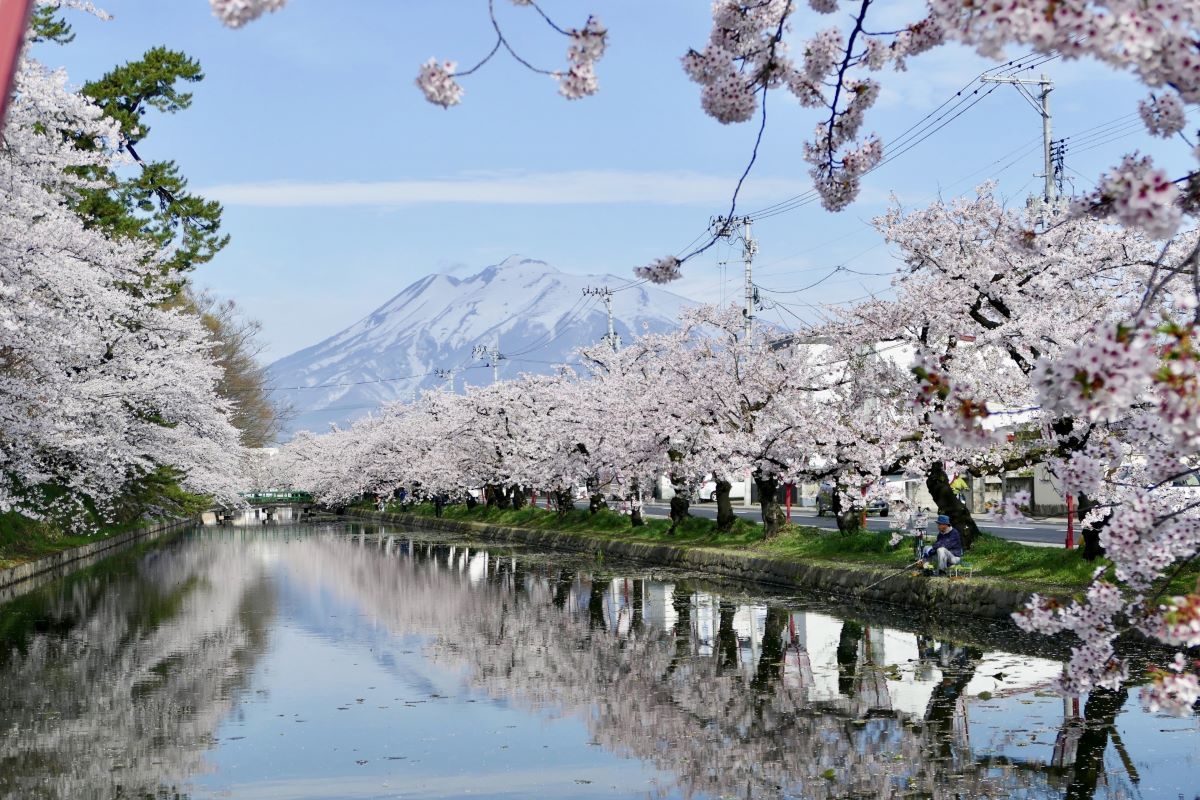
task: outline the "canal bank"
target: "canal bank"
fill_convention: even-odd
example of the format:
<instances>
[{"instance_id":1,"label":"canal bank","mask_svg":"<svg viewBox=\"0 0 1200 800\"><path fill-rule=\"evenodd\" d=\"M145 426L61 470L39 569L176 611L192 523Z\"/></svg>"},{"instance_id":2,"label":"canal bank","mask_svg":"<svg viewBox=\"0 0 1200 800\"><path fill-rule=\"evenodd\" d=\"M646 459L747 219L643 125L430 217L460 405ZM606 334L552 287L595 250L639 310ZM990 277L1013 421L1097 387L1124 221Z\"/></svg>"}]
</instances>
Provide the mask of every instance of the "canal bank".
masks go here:
<instances>
[{"instance_id":1,"label":"canal bank","mask_svg":"<svg viewBox=\"0 0 1200 800\"><path fill-rule=\"evenodd\" d=\"M22 595L49 581L62 577L92 564L142 540L152 540L164 535L196 524L196 519L182 518L139 528L75 547L63 550L41 558L0 570L0 603L6 602Z\"/></svg>"},{"instance_id":2,"label":"canal bank","mask_svg":"<svg viewBox=\"0 0 1200 800\"><path fill-rule=\"evenodd\" d=\"M533 529L468 521L440 519L422 515L356 512L344 515L351 518L475 536L487 539L575 553L585 553L642 564L697 571L768 586L844 596L860 600L890 604L909 609L1006 621L1027 599L1033 591L981 577L933 578L872 566L799 561L753 555L725 549L618 540L592 534ZM1039 592L1067 596L1070 592L1064 588L1061 592Z\"/></svg>"}]
</instances>

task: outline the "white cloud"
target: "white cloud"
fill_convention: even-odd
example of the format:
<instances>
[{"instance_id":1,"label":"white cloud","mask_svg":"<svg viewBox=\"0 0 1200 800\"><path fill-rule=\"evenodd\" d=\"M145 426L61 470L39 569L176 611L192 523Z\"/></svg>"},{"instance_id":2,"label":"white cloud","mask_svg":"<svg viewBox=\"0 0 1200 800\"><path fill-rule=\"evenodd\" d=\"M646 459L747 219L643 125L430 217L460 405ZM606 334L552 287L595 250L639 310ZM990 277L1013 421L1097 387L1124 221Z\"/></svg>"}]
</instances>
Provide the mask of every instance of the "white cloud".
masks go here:
<instances>
[{"instance_id":1,"label":"white cloud","mask_svg":"<svg viewBox=\"0 0 1200 800\"><path fill-rule=\"evenodd\" d=\"M584 171L513 173L460 176L440 179L366 182L310 182L294 181L237 183L205 187L199 193L228 205L271 207L400 206L419 204L490 204L515 205L610 204L640 203L654 205L708 205L729 200L736 178L685 171L642 172L626 171ZM808 181L751 177L742 189L741 200L776 201L808 190Z\"/></svg>"}]
</instances>

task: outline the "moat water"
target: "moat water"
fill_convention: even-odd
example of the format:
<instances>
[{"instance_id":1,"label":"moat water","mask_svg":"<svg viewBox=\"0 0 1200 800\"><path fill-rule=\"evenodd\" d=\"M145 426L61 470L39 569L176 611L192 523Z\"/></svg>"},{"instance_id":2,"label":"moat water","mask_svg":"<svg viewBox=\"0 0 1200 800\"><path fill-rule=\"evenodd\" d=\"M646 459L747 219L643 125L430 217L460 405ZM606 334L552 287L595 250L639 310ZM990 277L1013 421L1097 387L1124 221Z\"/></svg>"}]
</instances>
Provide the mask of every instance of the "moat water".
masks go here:
<instances>
[{"instance_id":1,"label":"moat water","mask_svg":"<svg viewBox=\"0 0 1200 800\"><path fill-rule=\"evenodd\" d=\"M1144 711L1137 688L1064 700L1051 690L1071 643L1020 636L1010 624L934 618L827 597L790 596L673 573L374 525L309 525L281 527L200 528L124 553L0 606L0 796L7 798L713 798L1200 798L1200 718L1170 718ZM1142 666L1162 653L1133 653Z\"/></svg>"}]
</instances>

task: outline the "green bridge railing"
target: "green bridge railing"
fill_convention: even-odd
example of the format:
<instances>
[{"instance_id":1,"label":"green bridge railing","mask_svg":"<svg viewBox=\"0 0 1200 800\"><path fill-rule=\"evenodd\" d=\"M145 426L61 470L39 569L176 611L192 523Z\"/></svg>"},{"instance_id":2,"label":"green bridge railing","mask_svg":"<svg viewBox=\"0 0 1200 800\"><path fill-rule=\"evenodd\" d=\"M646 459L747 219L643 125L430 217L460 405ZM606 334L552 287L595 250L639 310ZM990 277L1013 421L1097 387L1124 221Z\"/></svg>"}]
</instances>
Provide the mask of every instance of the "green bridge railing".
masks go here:
<instances>
[{"instance_id":1,"label":"green bridge railing","mask_svg":"<svg viewBox=\"0 0 1200 800\"><path fill-rule=\"evenodd\" d=\"M263 492L244 493L240 495L249 505L263 505L281 503L288 503L309 504L313 503L312 493L300 491L261 491Z\"/></svg>"}]
</instances>

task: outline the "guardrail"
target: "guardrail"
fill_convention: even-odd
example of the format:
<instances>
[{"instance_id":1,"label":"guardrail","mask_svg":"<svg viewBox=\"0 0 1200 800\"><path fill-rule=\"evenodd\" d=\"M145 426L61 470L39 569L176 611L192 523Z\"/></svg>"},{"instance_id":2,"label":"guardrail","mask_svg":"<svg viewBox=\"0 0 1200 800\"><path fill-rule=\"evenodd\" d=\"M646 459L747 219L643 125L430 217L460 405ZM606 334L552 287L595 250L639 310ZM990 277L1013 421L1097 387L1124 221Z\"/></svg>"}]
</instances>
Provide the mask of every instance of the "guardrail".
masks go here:
<instances>
[{"instance_id":1,"label":"guardrail","mask_svg":"<svg viewBox=\"0 0 1200 800\"><path fill-rule=\"evenodd\" d=\"M262 505L286 503L312 504L314 501L312 493L300 491L266 491L262 492L244 493L240 495L249 505Z\"/></svg>"}]
</instances>

